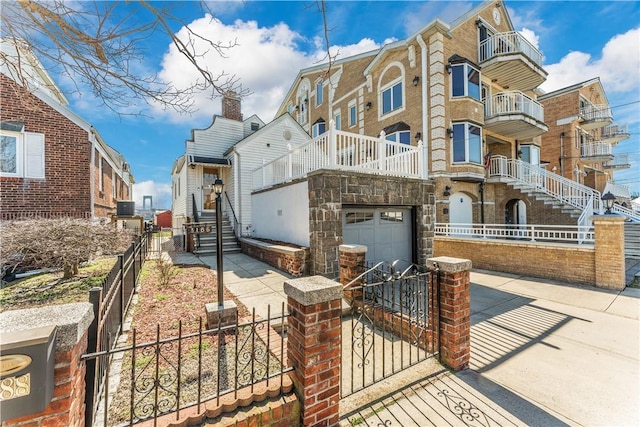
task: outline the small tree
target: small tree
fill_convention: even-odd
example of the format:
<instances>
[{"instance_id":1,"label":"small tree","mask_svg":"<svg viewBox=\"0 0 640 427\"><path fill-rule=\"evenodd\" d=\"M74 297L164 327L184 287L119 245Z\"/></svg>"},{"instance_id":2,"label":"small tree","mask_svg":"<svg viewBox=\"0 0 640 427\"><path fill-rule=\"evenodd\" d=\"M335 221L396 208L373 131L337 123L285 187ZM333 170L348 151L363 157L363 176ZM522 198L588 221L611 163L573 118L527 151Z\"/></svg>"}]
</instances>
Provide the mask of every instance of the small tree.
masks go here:
<instances>
[{"instance_id":1,"label":"small tree","mask_svg":"<svg viewBox=\"0 0 640 427\"><path fill-rule=\"evenodd\" d=\"M16 221L4 224L1 229L0 260L4 268L14 269L19 268L63 268L65 279L71 277L78 272L78 265L100 255L108 255L122 252L130 242L130 237L126 234L116 230L113 224L94 224L89 220L66 218L62 219L45 219L22 221Z\"/></svg>"}]
</instances>

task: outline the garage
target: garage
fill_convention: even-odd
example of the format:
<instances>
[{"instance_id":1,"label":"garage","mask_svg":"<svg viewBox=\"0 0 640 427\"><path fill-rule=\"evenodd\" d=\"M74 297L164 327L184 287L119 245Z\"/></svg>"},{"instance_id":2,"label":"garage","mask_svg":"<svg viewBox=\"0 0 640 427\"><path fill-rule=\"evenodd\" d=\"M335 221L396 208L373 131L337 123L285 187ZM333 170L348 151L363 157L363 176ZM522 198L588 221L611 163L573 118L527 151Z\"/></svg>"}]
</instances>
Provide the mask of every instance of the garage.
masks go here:
<instances>
[{"instance_id":1,"label":"garage","mask_svg":"<svg viewBox=\"0 0 640 427\"><path fill-rule=\"evenodd\" d=\"M343 207L343 243L348 244L358 244L367 246L367 252L366 259L368 263L376 263L382 261L391 262L395 260L401 260L400 269L410 264L413 258L412 249L412 220L411 209L391 207L377 208L370 207L366 208L353 208Z\"/></svg>"}]
</instances>

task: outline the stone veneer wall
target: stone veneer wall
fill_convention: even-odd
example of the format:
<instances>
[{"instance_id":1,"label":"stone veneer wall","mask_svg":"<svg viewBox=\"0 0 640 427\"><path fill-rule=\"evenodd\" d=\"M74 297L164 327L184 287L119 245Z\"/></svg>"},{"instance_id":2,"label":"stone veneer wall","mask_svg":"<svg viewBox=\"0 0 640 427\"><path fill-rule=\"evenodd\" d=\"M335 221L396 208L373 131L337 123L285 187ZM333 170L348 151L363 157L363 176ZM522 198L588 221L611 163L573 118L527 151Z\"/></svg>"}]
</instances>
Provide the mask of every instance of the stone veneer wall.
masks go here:
<instances>
[{"instance_id":1,"label":"stone veneer wall","mask_svg":"<svg viewBox=\"0 0 640 427\"><path fill-rule=\"evenodd\" d=\"M244 253L279 269L287 272L295 277L300 277L309 273L310 249L305 247L295 248L280 245L270 244L256 240L243 238L240 242L243 254Z\"/></svg>"},{"instance_id":2,"label":"stone veneer wall","mask_svg":"<svg viewBox=\"0 0 640 427\"><path fill-rule=\"evenodd\" d=\"M338 247L343 243L342 220L342 210L344 205L381 207L386 206L411 207L416 209L415 239L416 243L416 261L423 266L429 257L433 256L433 245L435 213L434 185L432 181L426 180L331 170L319 170L308 174L311 263L310 273L330 277L337 277L340 273Z\"/></svg>"}]
</instances>

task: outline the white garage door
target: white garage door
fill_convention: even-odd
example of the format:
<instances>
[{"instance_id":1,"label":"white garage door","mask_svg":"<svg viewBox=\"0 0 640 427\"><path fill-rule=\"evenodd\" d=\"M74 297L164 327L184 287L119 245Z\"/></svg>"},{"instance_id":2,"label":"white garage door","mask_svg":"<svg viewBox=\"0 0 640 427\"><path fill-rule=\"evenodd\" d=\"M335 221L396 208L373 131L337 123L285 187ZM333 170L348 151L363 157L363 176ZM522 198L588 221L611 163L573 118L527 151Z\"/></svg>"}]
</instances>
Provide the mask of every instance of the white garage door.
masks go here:
<instances>
[{"instance_id":1,"label":"white garage door","mask_svg":"<svg viewBox=\"0 0 640 427\"><path fill-rule=\"evenodd\" d=\"M403 268L411 263L412 258L411 247L411 209L391 208L348 208L343 210L343 240L345 244L358 244L368 246L366 258L368 262L375 263L382 261L391 262L399 259L403 261L399 267Z\"/></svg>"}]
</instances>

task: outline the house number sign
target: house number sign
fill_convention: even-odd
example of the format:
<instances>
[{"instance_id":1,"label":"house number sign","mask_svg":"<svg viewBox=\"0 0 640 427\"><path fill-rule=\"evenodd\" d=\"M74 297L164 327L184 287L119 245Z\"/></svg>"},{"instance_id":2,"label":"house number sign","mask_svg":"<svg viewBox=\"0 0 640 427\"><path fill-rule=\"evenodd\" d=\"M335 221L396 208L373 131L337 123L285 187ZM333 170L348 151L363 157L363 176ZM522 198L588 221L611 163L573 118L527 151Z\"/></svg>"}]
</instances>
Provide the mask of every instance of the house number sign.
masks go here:
<instances>
[{"instance_id":1,"label":"house number sign","mask_svg":"<svg viewBox=\"0 0 640 427\"><path fill-rule=\"evenodd\" d=\"M185 228L186 226L188 232L199 234L200 233L210 233L212 230L212 225L185 225Z\"/></svg>"},{"instance_id":2,"label":"house number sign","mask_svg":"<svg viewBox=\"0 0 640 427\"><path fill-rule=\"evenodd\" d=\"M17 377L13 376L0 379L0 401L4 401L28 395L30 394L30 373L25 374ZM28 355L4 355L0 357L0 376L10 375L14 373L22 370L31 364L32 360Z\"/></svg>"}]
</instances>

